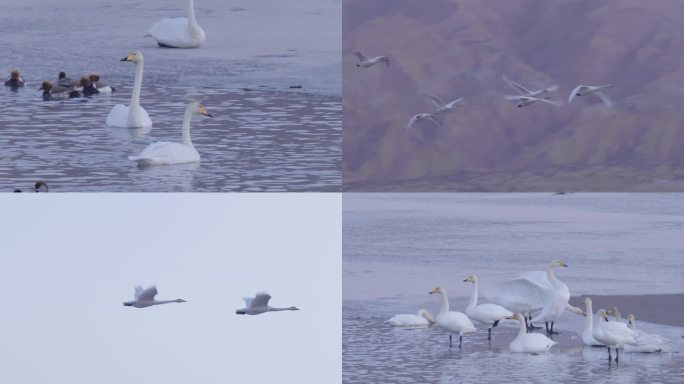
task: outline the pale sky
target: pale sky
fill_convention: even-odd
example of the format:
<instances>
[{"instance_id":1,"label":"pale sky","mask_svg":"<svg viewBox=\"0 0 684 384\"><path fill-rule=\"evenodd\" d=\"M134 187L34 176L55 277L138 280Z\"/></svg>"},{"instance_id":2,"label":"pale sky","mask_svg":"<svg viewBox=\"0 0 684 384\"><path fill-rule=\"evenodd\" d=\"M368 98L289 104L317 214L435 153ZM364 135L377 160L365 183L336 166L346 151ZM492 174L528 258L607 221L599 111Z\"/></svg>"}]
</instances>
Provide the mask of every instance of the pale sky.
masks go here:
<instances>
[{"instance_id":1,"label":"pale sky","mask_svg":"<svg viewBox=\"0 0 684 384\"><path fill-rule=\"evenodd\" d=\"M269 383L273 382L330 383L341 381L341 195L332 194L0 194L2 249L0 256L0 289L3 293L3 308L0 317L0 383L161 383ZM256 316L237 316L233 312L244 305L241 298L262 290L272 294L271 306L297 306L302 310L268 313ZM138 309L121 305L132 299L134 285L158 285L158 300L182 298L189 302Z\"/></svg>"}]
</instances>

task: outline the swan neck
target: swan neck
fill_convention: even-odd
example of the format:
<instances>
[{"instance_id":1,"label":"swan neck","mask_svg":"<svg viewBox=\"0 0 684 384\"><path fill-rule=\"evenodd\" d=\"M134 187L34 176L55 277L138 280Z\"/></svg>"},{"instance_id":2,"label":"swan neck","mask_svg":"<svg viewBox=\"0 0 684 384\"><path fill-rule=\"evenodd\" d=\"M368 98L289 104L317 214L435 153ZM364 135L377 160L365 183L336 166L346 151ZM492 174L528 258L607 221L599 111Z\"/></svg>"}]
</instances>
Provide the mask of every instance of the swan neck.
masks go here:
<instances>
[{"instance_id":1,"label":"swan neck","mask_svg":"<svg viewBox=\"0 0 684 384\"><path fill-rule=\"evenodd\" d=\"M134 84L130 104L130 110L135 113L137 113L137 108L139 105L140 95L142 82L143 72L143 68L144 64L143 61L140 61L135 64L136 66L136 70Z\"/></svg>"},{"instance_id":2,"label":"swan neck","mask_svg":"<svg viewBox=\"0 0 684 384\"><path fill-rule=\"evenodd\" d=\"M198 26L195 16L194 5L194 1L192 0L188 0L187 5L187 15L189 26L194 27Z\"/></svg>"},{"instance_id":3,"label":"swan neck","mask_svg":"<svg viewBox=\"0 0 684 384\"><path fill-rule=\"evenodd\" d=\"M593 313L592 305L593 304L590 303L586 304L586 317L585 324L586 328L590 329L591 331L593 328L593 318L594 314Z\"/></svg>"},{"instance_id":4,"label":"swan neck","mask_svg":"<svg viewBox=\"0 0 684 384\"><path fill-rule=\"evenodd\" d=\"M478 290L478 283L476 280L473 284L474 287L471 296L467 310L471 310L475 308L477 306Z\"/></svg>"},{"instance_id":5,"label":"swan neck","mask_svg":"<svg viewBox=\"0 0 684 384\"><path fill-rule=\"evenodd\" d=\"M170 303L174 303L177 301L175 300L155 300L154 302L154 306L155 305Z\"/></svg>"},{"instance_id":6,"label":"swan neck","mask_svg":"<svg viewBox=\"0 0 684 384\"><path fill-rule=\"evenodd\" d=\"M519 320L519 330L518 337L523 337L527 334L527 330L525 320L523 319L524 320ZM522 316L524 316L523 314Z\"/></svg>"},{"instance_id":7,"label":"swan neck","mask_svg":"<svg viewBox=\"0 0 684 384\"><path fill-rule=\"evenodd\" d=\"M447 295L446 291L442 290L441 294L442 296L442 306L441 313L446 314L449 312L449 304Z\"/></svg>"},{"instance_id":8,"label":"swan neck","mask_svg":"<svg viewBox=\"0 0 684 384\"><path fill-rule=\"evenodd\" d=\"M553 267L549 267L546 274L549 281L555 288L558 288L562 283L557 279L555 275L554 269Z\"/></svg>"},{"instance_id":9,"label":"swan neck","mask_svg":"<svg viewBox=\"0 0 684 384\"><path fill-rule=\"evenodd\" d=\"M184 116L182 130L182 142L184 145L192 147L193 146L190 135L190 124L193 113L192 110L192 104L186 108Z\"/></svg>"},{"instance_id":10,"label":"swan neck","mask_svg":"<svg viewBox=\"0 0 684 384\"><path fill-rule=\"evenodd\" d=\"M292 309L288 307L289 308L279 308L269 307L268 311L283 311L292 310Z\"/></svg>"}]
</instances>

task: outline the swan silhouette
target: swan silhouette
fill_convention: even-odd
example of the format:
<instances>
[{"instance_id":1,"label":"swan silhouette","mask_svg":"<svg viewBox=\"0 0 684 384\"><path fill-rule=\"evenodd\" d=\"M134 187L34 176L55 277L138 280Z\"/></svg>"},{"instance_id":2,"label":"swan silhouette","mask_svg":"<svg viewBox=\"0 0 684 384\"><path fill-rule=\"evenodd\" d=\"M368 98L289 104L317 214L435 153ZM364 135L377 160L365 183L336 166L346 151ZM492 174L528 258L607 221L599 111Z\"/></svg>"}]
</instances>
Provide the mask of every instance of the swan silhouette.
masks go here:
<instances>
[{"instance_id":1,"label":"swan silhouette","mask_svg":"<svg viewBox=\"0 0 684 384\"><path fill-rule=\"evenodd\" d=\"M155 297L158 293L156 286L153 285L144 290L142 286L136 286L134 292L134 300L125 302L122 304L125 306L129 306L137 308L143 308L151 306L156 305L171 303L181 303L186 301L182 299L168 300L156 300Z\"/></svg>"},{"instance_id":2,"label":"swan silhouette","mask_svg":"<svg viewBox=\"0 0 684 384\"><path fill-rule=\"evenodd\" d=\"M245 303L246 307L241 309L236 310L236 314L243 315L245 314L250 315L256 315L261 314L266 312L277 311L293 311L300 310L294 306L282 308L277 308L269 306L268 304L271 297L268 293L264 292L258 292L254 298L244 298Z\"/></svg>"}]
</instances>

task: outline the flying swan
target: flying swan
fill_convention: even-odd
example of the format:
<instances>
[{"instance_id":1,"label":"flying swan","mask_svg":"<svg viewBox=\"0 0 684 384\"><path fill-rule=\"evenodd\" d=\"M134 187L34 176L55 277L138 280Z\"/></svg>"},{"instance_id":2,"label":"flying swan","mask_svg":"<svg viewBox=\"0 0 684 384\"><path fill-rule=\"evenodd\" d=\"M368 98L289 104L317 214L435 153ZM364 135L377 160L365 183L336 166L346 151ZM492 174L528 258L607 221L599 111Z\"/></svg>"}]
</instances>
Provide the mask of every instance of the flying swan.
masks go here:
<instances>
[{"instance_id":1,"label":"flying swan","mask_svg":"<svg viewBox=\"0 0 684 384\"><path fill-rule=\"evenodd\" d=\"M602 90L608 88L615 86L609 83L608 85L592 86L583 85L579 85L573 89L569 96L568 103L571 103L575 96L588 96L594 94L600 98L607 107L612 108L613 105L612 102Z\"/></svg>"},{"instance_id":2,"label":"flying swan","mask_svg":"<svg viewBox=\"0 0 684 384\"><path fill-rule=\"evenodd\" d=\"M463 334L475 332L476 329L468 316L461 312L453 311L449 311L449 304L447 294L445 289L441 287L437 287L428 293L433 294L437 293L442 295L442 304L441 311L436 315L436 324L450 332L449 337L449 346L452 347L452 337L451 333L459 333L459 350L462 346L462 338Z\"/></svg>"},{"instance_id":3,"label":"flying swan","mask_svg":"<svg viewBox=\"0 0 684 384\"><path fill-rule=\"evenodd\" d=\"M378 63L384 62L387 68L390 64L389 57L385 56L380 56L369 58L359 51L355 52L355 54L360 61L356 64L357 67L364 68L370 67Z\"/></svg>"},{"instance_id":4,"label":"flying swan","mask_svg":"<svg viewBox=\"0 0 684 384\"><path fill-rule=\"evenodd\" d=\"M258 292L254 298L243 298L246 307L241 309L236 310L236 314L245 315L243 314L252 315L256 315L272 311L293 311L300 310L294 306L283 308L275 308L268 305L268 303L271 297L268 293L264 292Z\"/></svg>"},{"instance_id":5,"label":"flying swan","mask_svg":"<svg viewBox=\"0 0 684 384\"><path fill-rule=\"evenodd\" d=\"M149 145L137 156L130 156L129 160L137 162L139 166L158 165L164 165L200 162L200 155L194 147L190 135L190 123L193 114L199 114L210 117L214 117L198 102L191 102L186 109L183 121L182 130L182 143L166 142L156 142Z\"/></svg>"},{"instance_id":6,"label":"flying swan","mask_svg":"<svg viewBox=\"0 0 684 384\"><path fill-rule=\"evenodd\" d=\"M423 121L421 120L427 119L433 122L439 126L443 124L442 123L434 114L424 113L420 113L422 114L417 114L412 117L409 121L406 127L407 131L409 129L418 122Z\"/></svg>"},{"instance_id":7,"label":"flying swan","mask_svg":"<svg viewBox=\"0 0 684 384\"><path fill-rule=\"evenodd\" d=\"M450 111L458 107L463 105L462 103L463 99L462 97L452 101L448 103L443 102L442 100L435 96L426 93L422 93L423 96L429 100L434 104L436 109L433 113L435 115Z\"/></svg>"},{"instance_id":8,"label":"flying swan","mask_svg":"<svg viewBox=\"0 0 684 384\"><path fill-rule=\"evenodd\" d=\"M173 18L165 18L155 23L148 32L149 36L153 37L157 42L160 47L173 48L195 48L200 46L205 42L206 36L204 31L198 24L195 15L193 0L187 0L187 17Z\"/></svg>"},{"instance_id":9,"label":"flying swan","mask_svg":"<svg viewBox=\"0 0 684 384\"><path fill-rule=\"evenodd\" d=\"M134 300L125 302L122 304L125 306L129 306L137 308L143 308L151 306L156 305L171 303L181 303L186 301L182 299L168 300L156 300L155 297L158 292L156 286L153 285L144 290L142 286L136 286L134 293Z\"/></svg>"},{"instance_id":10,"label":"flying swan","mask_svg":"<svg viewBox=\"0 0 684 384\"><path fill-rule=\"evenodd\" d=\"M120 61L129 61L134 63L136 67L134 85L129 106L121 104L116 104L112 109L107 117L106 124L110 126L128 128L146 128L152 126L152 122L144 108L140 104L140 94L142 81L144 61L143 55L141 51L136 51L129 54Z\"/></svg>"}]
</instances>

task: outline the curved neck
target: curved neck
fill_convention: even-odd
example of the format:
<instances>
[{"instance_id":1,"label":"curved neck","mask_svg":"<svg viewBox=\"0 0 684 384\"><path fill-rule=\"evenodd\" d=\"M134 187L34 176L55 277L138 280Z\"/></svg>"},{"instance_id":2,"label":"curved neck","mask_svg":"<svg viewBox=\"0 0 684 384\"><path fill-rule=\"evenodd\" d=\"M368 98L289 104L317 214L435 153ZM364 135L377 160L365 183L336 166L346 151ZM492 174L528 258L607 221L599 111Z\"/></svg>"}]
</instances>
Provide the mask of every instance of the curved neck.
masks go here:
<instances>
[{"instance_id":1,"label":"curved neck","mask_svg":"<svg viewBox=\"0 0 684 384\"><path fill-rule=\"evenodd\" d=\"M593 328L593 313L592 304L588 303L584 306L586 306L586 317L585 324L586 328L590 329L591 331Z\"/></svg>"},{"instance_id":2,"label":"curved neck","mask_svg":"<svg viewBox=\"0 0 684 384\"><path fill-rule=\"evenodd\" d=\"M467 310L471 310L475 308L477 306L478 288L478 283L476 279L473 283L474 288L472 293L471 296Z\"/></svg>"},{"instance_id":3,"label":"curved neck","mask_svg":"<svg viewBox=\"0 0 684 384\"><path fill-rule=\"evenodd\" d=\"M523 320L519 320L519 330L518 337L521 337L527 334L527 328L524 319Z\"/></svg>"},{"instance_id":4,"label":"curved neck","mask_svg":"<svg viewBox=\"0 0 684 384\"><path fill-rule=\"evenodd\" d=\"M441 313L445 314L449 312L449 304L447 294L445 290L443 288L441 293L442 299L442 304Z\"/></svg>"},{"instance_id":5,"label":"curved neck","mask_svg":"<svg viewBox=\"0 0 684 384\"><path fill-rule=\"evenodd\" d=\"M193 0L188 0L187 5L187 11L188 25L191 27L197 27L198 25L195 16L194 8L194 4Z\"/></svg>"},{"instance_id":6,"label":"curved neck","mask_svg":"<svg viewBox=\"0 0 684 384\"><path fill-rule=\"evenodd\" d=\"M556 288L558 288L562 283L556 278L553 267L549 267L547 270L546 274L547 278L552 285Z\"/></svg>"},{"instance_id":7,"label":"curved neck","mask_svg":"<svg viewBox=\"0 0 684 384\"><path fill-rule=\"evenodd\" d=\"M192 111L192 107L190 104L186 109L184 116L182 130L182 142L184 145L192 147L193 146L190 135L190 124L193 113Z\"/></svg>"},{"instance_id":8,"label":"curved neck","mask_svg":"<svg viewBox=\"0 0 684 384\"><path fill-rule=\"evenodd\" d=\"M130 104L131 111L137 111L137 107L139 106L139 103L141 88L143 73L143 61L138 61L140 62L135 63L136 67L135 79Z\"/></svg>"}]
</instances>

